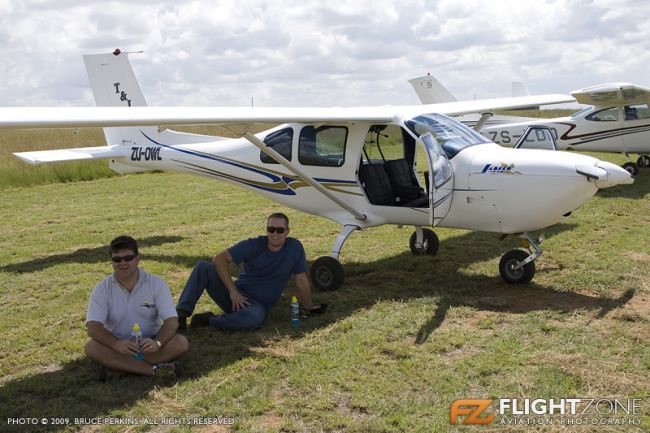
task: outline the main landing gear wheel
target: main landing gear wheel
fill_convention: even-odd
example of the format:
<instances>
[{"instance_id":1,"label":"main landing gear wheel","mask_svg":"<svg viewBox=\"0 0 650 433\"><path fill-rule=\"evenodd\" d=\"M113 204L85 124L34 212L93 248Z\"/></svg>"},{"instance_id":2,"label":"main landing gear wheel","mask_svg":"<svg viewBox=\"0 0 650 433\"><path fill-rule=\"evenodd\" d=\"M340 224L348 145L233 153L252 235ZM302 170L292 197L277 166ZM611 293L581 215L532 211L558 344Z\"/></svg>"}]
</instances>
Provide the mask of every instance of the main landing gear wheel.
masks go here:
<instances>
[{"instance_id":1,"label":"main landing gear wheel","mask_svg":"<svg viewBox=\"0 0 650 433\"><path fill-rule=\"evenodd\" d=\"M344 272L342 266L338 260L330 256L323 256L314 261L310 270L310 277L313 284L318 290L329 291L338 289L342 284L344 277Z\"/></svg>"},{"instance_id":2,"label":"main landing gear wheel","mask_svg":"<svg viewBox=\"0 0 650 433\"><path fill-rule=\"evenodd\" d=\"M520 250L511 250L504 254L501 259L499 265L499 269L501 276L506 282L514 284L524 284L531 281L535 273L535 262L531 261L516 269L519 264L530 256L527 252Z\"/></svg>"},{"instance_id":3,"label":"main landing gear wheel","mask_svg":"<svg viewBox=\"0 0 650 433\"><path fill-rule=\"evenodd\" d=\"M423 240L421 248L416 246L416 239L417 233L415 232L411 235L409 245L410 243L410 249L413 254L420 254L433 255L437 254L439 247L439 239L436 234L432 230L426 229L422 229L423 235Z\"/></svg>"},{"instance_id":4,"label":"main landing gear wheel","mask_svg":"<svg viewBox=\"0 0 650 433\"><path fill-rule=\"evenodd\" d=\"M624 164L623 163L622 168L629 172L632 176L636 176L638 173L638 165L633 162L628 162Z\"/></svg>"},{"instance_id":5,"label":"main landing gear wheel","mask_svg":"<svg viewBox=\"0 0 650 433\"><path fill-rule=\"evenodd\" d=\"M637 160L637 164L639 167L646 168L650 167L650 156L648 155L641 155Z\"/></svg>"}]
</instances>

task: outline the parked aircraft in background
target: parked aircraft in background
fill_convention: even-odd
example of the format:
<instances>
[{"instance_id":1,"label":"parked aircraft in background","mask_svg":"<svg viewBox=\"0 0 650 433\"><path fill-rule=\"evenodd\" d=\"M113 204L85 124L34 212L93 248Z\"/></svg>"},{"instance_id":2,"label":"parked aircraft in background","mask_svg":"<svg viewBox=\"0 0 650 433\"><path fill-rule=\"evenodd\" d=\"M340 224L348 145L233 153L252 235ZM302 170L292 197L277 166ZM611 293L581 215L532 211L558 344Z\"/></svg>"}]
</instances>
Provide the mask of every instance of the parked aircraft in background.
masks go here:
<instances>
[{"instance_id":1,"label":"parked aircraft in background","mask_svg":"<svg viewBox=\"0 0 650 433\"><path fill-rule=\"evenodd\" d=\"M564 94L425 105L335 108L198 107L147 107L126 54L116 50L113 54L83 56L98 107L0 107L0 128L12 128L104 126L108 146L16 153L19 158L32 164L102 158L118 173L153 170L166 170L202 175L250 189L291 208L328 218L342 225L330 256L317 258L309 271L316 288L335 289L343 282L343 269L338 260L343 244L352 232L385 224L416 227L409 242L412 253L436 254L439 244L436 234L423 226L451 227L521 236L526 242L527 250L512 250L502 256L498 270L505 281L522 284L531 280L535 272L534 260L544 251L528 232L556 224L592 197L598 189L633 182L628 172L613 164L584 155L534 150L512 150L497 145L464 125L446 116L566 101ZM158 125L221 124L240 137L233 139L160 130ZM257 134L250 133L252 124L280 124ZM422 179L417 176L416 162L429 171Z\"/></svg>"},{"instance_id":2,"label":"parked aircraft in background","mask_svg":"<svg viewBox=\"0 0 650 433\"><path fill-rule=\"evenodd\" d=\"M628 83L607 83L570 92L578 103L592 105L566 117L547 119L537 119L520 122L516 120L511 124L488 125L480 132L498 144L513 145L529 125L544 125L552 130L557 142L558 149L619 153L640 155L636 162L629 161L622 166L633 175L638 174L639 167L650 168L650 112L648 108L650 101L650 89Z\"/></svg>"},{"instance_id":3,"label":"parked aircraft in background","mask_svg":"<svg viewBox=\"0 0 650 433\"><path fill-rule=\"evenodd\" d=\"M650 89L629 83L607 83L570 92L578 103L592 105L566 117L544 119L525 117L493 116L489 113L483 113L484 122L480 123L477 117L457 118L470 126L479 123L477 130L494 142L509 147L513 147L521 137L528 126L547 126L553 133L559 150L577 150L616 153L633 154L639 155L636 163L629 161L622 166L633 175L638 174L638 167L650 167L650 112L648 108L650 101ZM424 76L410 81L423 103L429 103L437 99L454 98L434 77ZM535 135L529 135L527 142L522 147L535 147ZM446 92L449 96L440 97Z\"/></svg>"}]
</instances>

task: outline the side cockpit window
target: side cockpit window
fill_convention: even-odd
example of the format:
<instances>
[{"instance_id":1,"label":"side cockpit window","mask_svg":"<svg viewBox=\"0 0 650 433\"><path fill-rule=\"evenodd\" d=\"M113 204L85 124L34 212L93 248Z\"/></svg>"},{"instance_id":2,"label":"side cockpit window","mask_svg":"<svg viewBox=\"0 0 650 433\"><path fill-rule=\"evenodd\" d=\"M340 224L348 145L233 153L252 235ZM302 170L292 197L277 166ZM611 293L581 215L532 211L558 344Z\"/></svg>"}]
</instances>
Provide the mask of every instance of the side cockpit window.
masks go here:
<instances>
[{"instance_id":1,"label":"side cockpit window","mask_svg":"<svg viewBox=\"0 0 650 433\"><path fill-rule=\"evenodd\" d=\"M644 103L645 104L639 104L624 106L625 120L630 120L645 119L650 117L648 110L648 105Z\"/></svg>"},{"instance_id":2,"label":"side cockpit window","mask_svg":"<svg viewBox=\"0 0 650 433\"><path fill-rule=\"evenodd\" d=\"M618 107L612 107L606 109L597 111L585 117L586 120L593 121L618 121Z\"/></svg>"},{"instance_id":3,"label":"side cockpit window","mask_svg":"<svg viewBox=\"0 0 650 433\"><path fill-rule=\"evenodd\" d=\"M321 166L339 167L343 165L345 156L345 152L348 130L346 127L334 126L323 126L316 128L312 126L307 126L301 129L299 138L298 157L299 161L302 165Z\"/></svg>"},{"instance_id":4,"label":"side cockpit window","mask_svg":"<svg viewBox=\"0 0 650 433\"><path fill-rule=\"evenodd\" d=\"M292 155L291 148L292 148L293 132L293 128L286 128L270 134L263 140L267 147L273 148L277 152L291 162ZM277 164L277 162L265 153L260 150L260 158L263 163L273 163Z\"/></svg>"}]
</instances>

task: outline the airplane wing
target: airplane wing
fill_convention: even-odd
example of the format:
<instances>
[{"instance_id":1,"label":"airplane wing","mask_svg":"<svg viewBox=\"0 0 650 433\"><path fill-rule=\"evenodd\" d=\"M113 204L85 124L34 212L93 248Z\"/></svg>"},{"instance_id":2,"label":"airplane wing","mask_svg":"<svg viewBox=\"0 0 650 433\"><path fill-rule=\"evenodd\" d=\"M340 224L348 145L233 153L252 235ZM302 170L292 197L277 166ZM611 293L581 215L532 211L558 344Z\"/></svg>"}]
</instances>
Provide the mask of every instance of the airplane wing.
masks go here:
<instances>
[{"instance_id":1,"label":"airplane wing","mask_svg":"<svg viewBox=\"0 0 650 433\"><path fill-rule=\"evenodd\" d=\"M505 110L525 107L547 105L576 102L574 98L570 96L561 94L550 94L546 95L537 95L503 98L463 101L426 105L420 107L433 107L432 112L436 112L451 116L455 116L465 114L489 112L499 110Z\"/></svg>"},{"instance_id":2,"label":"airplane wing","mask_svg":"<svg viewBox=\"0 0 650 433\"><path fill-rule=\"evenodd\" d=\"M277 107L1 107L0 112L0 128L59 128L161 125L224 124L275 124L291 122L303 123L326 122L349 122L362 121L385 123L393 121L395 116L394 112L376 107L333 108Z\"/></svg>"},{"instance_id":3,"label":"airplane wing","mask_svg":"<svg viewBox=\"0 0 650 433\"><path fill-rule=\"evenodd\" d=\"M311 107L0 107L0 128L19 128L23 129L40 128L112 127L119 126L212 124L237 125L295 123L340 123L361 121L373 123L390 123L403 116L414 116L426 113L438 113L455 116L456 115L539 105L573 102L574 99L566 95L537 95L531 96L455 102L408 106L342 107L317 108Z\"/></svg>"},{"instance_id":4,"label":"airplane wing","mask_svg":"<svg viewBox=\"0 0 650 433\"><path fill-rule=\"evenodd\" d=\"M575 97L576 101L582 104L604 106L621 105L625 105L648 102L650 101L650 89L630 83L619 82L617 83L607 83L585 88L571 92L571 95Z\"/></svg>"}]
</instances>

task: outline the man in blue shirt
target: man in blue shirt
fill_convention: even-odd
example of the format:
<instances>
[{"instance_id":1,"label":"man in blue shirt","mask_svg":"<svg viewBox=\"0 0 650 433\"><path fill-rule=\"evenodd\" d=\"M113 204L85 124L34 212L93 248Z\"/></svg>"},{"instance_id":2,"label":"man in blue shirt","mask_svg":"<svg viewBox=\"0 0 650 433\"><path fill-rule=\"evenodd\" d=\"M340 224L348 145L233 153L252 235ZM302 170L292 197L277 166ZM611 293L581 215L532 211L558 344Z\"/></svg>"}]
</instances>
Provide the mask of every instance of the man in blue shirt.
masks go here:
<instances>
[{"instance_id":1,"label":"man in blue shirt","mask_svg":"<svg viewBox=\"0 0 650 433\"><path fill-rule=\"evenodd\" d=\"M212 262L202 261L196 264L187 282L176 307L179 319L179 329L186 328L186 320L192 313L197 302L205 290L224 312L221 316L208 312L194 315L191 322L191 327L210 326L235 330L259 328L266 317L267 311L276 304L291 275L295 275L295 279L300 303L307 312L314 314L322 314L327 306L323 304L316 307L312 303L310 283L307 274L307 264L303 246L297 239L288 237L290 231L288 217L281 213L274 213L267 218L267 235L244 240L214 256ZM230 264L242 265L238 278L234 282L230 276Z\"/></svg>"}]
</instances>

